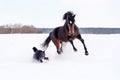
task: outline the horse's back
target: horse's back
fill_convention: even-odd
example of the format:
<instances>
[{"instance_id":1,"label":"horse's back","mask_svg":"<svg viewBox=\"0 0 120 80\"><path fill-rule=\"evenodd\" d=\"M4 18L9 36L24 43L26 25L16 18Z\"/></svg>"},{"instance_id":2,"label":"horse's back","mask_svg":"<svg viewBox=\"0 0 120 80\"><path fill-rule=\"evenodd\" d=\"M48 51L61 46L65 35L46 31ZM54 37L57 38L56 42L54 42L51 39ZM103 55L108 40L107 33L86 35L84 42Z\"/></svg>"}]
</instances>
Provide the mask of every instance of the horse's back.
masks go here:
<instances>
[{"instance_id":1,"label":"horse's back","mask_svg":"<svg viewBox=\"0 0 120 80\"><path fill-rule=\"evenodd\" d=\"M63 26L58 26L60 27L56 27L52 32L52 33L51 37L59 40L66 41L66 40L65 36L66 38L65 33L63 29Z\"/></svg>"},{"instance_id":2,"label":"horse's back","mask_svg":"<svg viewBox=\"0 0 120 80\"><path fill-rule=\"evenodd\" d=\"M57 39L58 37L58 30L61 28L59 27L58 27L54 29L53 32L54 35Z\"/></svg>"}]
</instances>

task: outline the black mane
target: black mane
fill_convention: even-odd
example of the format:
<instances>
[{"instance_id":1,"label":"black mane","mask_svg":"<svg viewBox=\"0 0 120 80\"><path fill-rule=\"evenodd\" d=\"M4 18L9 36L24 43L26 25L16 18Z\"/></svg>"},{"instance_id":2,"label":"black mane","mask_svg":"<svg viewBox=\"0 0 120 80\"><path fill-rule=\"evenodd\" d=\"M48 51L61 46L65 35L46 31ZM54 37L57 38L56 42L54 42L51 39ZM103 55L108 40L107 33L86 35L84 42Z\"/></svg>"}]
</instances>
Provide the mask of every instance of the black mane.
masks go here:
<instances>
[{"instance_id":1,"label":"black mane","mask_svg":"<svg viewBox=\"0 0 120 80\"><path fill-rule=\"evenodd\" d=\"M72 11L70 11L66 12L63 16L63 20L67 19L67 15L68 16L72 17L75 16Z\"/></svg>"}]
</instances>

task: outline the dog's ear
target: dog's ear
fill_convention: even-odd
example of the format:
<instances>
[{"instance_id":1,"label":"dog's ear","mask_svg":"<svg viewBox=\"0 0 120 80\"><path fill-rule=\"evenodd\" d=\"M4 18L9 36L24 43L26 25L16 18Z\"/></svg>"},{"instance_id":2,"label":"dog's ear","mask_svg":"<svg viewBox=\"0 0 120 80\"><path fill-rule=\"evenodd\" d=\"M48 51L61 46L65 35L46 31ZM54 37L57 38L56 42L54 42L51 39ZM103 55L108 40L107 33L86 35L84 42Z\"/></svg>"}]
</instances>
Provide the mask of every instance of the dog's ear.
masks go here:
<instances>
[{"instance_id":1,"label":"dog's ear","mask_svg":"<svg viewBox=\"0 0 120 80\"><path fill-rule=\"evenodd\" d=\"M36 47L33 47L33 51L35 52L38 51Z\"/></svg>"}]
</instances>

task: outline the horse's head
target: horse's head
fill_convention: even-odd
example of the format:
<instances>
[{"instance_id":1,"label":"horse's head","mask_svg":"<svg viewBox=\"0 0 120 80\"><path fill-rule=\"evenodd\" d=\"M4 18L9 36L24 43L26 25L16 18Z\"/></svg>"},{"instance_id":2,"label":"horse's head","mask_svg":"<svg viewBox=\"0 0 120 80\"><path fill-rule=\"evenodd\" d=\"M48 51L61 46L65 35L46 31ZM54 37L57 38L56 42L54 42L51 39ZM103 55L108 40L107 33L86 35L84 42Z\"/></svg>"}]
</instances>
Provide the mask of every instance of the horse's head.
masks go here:
<instances>
[{"instance_id":1,"label":"horse's head","mask_svg":"<svg viewBox=\"0 0 120 80\"><path fill-rule=\"evenodd\" d=\"M73 13L69 11L70 12L65 13L63 17L64 20L66 20L65 25L67 26L65 26L68 32L67 36L68 34L68 38L69 37L73 35L74 35L75 31L74 26L75 28L75 14L73 14Z\"/></svg>"}]
</instances>

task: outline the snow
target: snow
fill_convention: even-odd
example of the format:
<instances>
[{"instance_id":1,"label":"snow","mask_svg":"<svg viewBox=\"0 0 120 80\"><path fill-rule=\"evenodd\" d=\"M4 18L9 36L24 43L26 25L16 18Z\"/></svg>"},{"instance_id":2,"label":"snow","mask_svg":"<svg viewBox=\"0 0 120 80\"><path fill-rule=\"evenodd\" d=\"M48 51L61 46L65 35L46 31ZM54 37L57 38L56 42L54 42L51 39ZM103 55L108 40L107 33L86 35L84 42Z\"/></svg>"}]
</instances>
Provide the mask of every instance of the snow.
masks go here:
<instances>
[{"instance_id":1,"label":"snow","mask_svg":"<svg viewBox=\"0 0 120 80\"><path fill-rule=\"evenodd\" d=\"M80 41L78 40L74 40L75 47L79 50L76 52L74 52L70 43L65 43L64 47L64 51L63 54L59 55L56 53L56 49L53 43L51 42L47 50L46 51L46 55L51 59L48 61L44 61L44 63L41 63L36 61L32 58L33 54L32 47L34 46L38 48L38 49L42 49L39 45L45 40L48 35L49 34L1 34L0 37L0 80L48 80L120 80L119 73L120 75L120 61L119 63L120 57L120 48L119 50L120 42L120 34L103 35L87 34L81 34L84 39L89 52L89 56L85 56L83 47Z\"/></svg>"}]
</instances>

